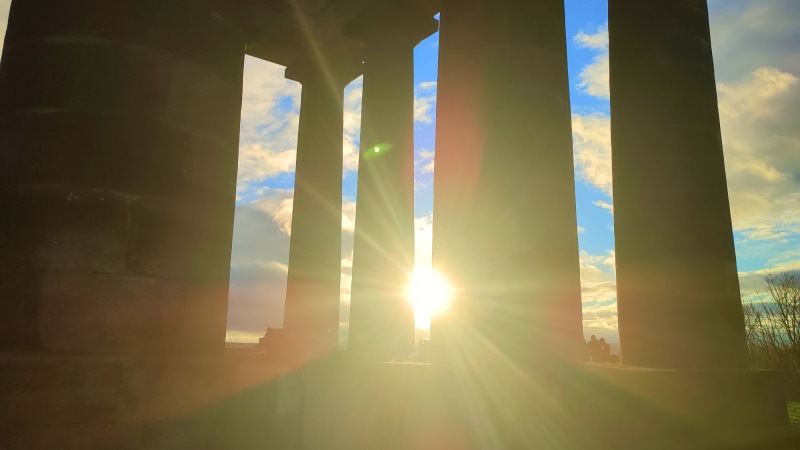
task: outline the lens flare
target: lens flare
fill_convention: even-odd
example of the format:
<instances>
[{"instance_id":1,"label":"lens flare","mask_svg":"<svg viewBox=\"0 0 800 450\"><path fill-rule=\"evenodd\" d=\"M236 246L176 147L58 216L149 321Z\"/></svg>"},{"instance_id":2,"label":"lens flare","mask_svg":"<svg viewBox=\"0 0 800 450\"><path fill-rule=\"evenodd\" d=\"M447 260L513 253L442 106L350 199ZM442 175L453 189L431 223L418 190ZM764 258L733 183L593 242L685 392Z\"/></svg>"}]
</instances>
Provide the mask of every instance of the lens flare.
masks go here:
<instances>
[{"instance_id":1,"label":"lens flare","mask_svg":"<svg viewBox=\"0 0 800 450\"><path fill-rule=\"evenodd\" d=\"M446 279L439 273L429 269L424 270L416 269L411 275L407 284L405 293L407 298L414 308L415 315L416 328L429 328L432 316L446 312L453 295L453 291L452 287Z\"/></svg>"},{"instance_id":2,"label":"lens flare","mask_svg":"<svg viewBox=\"0 0 800 450\"><path fill-rule=\"evenodd\" d=\"M389 143L378 143L367 148L363 150L363 157L369 160L371 160L375 158L379 158L391 151L393 147L393 145Z\"/></svg>"}]
</instances>

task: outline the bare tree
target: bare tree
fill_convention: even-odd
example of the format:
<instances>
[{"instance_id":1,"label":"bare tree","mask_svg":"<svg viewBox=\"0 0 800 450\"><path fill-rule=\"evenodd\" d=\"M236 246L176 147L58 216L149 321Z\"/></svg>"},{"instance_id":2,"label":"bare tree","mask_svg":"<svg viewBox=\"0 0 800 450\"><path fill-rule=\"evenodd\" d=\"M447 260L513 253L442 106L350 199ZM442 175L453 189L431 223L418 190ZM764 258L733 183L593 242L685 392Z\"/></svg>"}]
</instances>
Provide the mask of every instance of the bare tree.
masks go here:
<instances>
[{"instance_id":1,"label":"bare tree","mask_svg":"<svg viewBox=\"0 0 800 450\"><path fill-rule=\"evenodd\" d=\"M800 398L800 271L788 271L778 273L768 272L763 279L764 285L763 291L757 291L756 300L743 303L746 337L751 364L755 367L779 370L784 376L787 392L792 399Z\"/></svg>"}]
</instances>

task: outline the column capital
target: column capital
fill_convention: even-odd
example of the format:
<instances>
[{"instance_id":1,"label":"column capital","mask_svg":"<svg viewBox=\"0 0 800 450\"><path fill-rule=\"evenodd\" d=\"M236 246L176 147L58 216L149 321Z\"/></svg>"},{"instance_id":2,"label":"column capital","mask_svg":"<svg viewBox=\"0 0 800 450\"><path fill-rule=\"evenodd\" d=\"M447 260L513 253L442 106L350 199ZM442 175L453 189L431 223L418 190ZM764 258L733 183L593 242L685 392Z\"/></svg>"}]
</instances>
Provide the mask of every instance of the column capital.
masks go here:
<instances>
[{"instance_id":1,"label":"column capital","mask_svg":"<svg viewBox=\"0 0 800 450\"><path fill-rule=\"evenodd\" d=\"M331 84L342 89L363 73L363 60L364 46L359 42L348 39L344 39L338 42L328 44L316 49L305 49L286 69L285 78L304 84L319 81Z\"/></svg>"},{"instance_id":2,"label":"column capital","mask_svg":"<svg viewBox=\"0 0 800 450\"><path fill-rule=\"evenodd\" d=\"M433 17L438 10L438 2L422 0L409 1L393 0L387 0L366 8L348 23L344 27L343 33L347 36L368 44L401 40L415 46L421 41L438 31L438 21Z\"/></svg>"}]
</instances>

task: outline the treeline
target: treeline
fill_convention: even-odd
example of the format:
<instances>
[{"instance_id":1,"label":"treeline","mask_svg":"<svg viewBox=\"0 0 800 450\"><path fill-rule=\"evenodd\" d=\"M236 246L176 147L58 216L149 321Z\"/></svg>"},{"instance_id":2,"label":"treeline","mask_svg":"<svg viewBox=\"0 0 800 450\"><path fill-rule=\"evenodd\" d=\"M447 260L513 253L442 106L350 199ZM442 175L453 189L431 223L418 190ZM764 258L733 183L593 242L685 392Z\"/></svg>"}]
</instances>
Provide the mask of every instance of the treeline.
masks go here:
<instances>
[{"instance_id":1,"label":"treeline","mask_svg":"<svg viewBox=\"0 0 800 450\"><path fill-rule=\"evenodd\" d=\"M764 276L762 289L757 294L755 299L743 303L746 337L751 366L755 368L771 369L780 372L783 376L786 393L790 400L800 400L800 271L789 271L778 273L768 273Z\"/></svg>"}]
</instances>

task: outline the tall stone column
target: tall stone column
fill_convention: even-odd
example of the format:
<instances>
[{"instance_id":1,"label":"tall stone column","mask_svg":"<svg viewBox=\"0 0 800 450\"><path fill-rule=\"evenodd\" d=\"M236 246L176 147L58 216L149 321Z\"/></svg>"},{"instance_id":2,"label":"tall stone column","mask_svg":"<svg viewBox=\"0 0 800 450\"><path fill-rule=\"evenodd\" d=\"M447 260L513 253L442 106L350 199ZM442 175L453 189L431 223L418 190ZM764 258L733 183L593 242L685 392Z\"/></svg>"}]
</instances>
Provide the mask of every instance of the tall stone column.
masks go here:
<instances>
[{"instance_id":1,"label":"tall stone column","mask_svg":"<svg viewBox=\"0 0 800 450\"><path fill-rule=\"evenodd\" d=\"M484 366L513 366L522 372L560 362L583 362L580 285L563 1L468 1L442 1L434 205L433 265L452 281L457 293L449 313L435 319L432 329L434 348L442 352L433 361L447 362L468 350Z\"/></svg>"},{"instance_id":2,"label":"tall stone column","mask_svg":"<svg viewBox=\"0 0 800 450\"><path fill-rule=\"evenodd\" d=\"M362 72L360 55L354 53L342 54L330 51L317 58L309 58L288 68L285 77L303 83L298 140L286 300L284 318L284 329L297 336L317 341L328 340L333 347L338 341L341 264L343 142L343 88Z\"/></svg>"},{"instance_id":3,"label":"tall stone column","mask_svg":"<svg viewBox=\"0 0 800 450\"><path fill-rule=\"evenodd\" d=\"M0 230L0 344L4 349L95 354L181 354L221 352L224 346L245 42L238 30L211 9L210 2L183 0L165 2L70 0L66 1L26 0L12 3L0 74Z\"/></svg>"},{"instance_id":4,"label":"tall stone column","mask_svg":"<svg viewBox=\"0 0 800 450\"><path fill-rule=\"evenodd\" d=\"M415 15L398 2L366 12L351 25L350 33L365 44L364 76L356 216L350 313L349 348L376 361L390 359L398 355L405 342L414 338L414 310L404 295L404 288L414 267L414 178L413 165L414 79L413 62L414 48L418 42L436 31L437 22L431 16Z\"/></svg>"},{"instance_id":5,"label":"tall stone column","mask_svg":"<svg viewBox=\"0 0 800 450\"><path fill-rule=\"evenodd\" d=\"M441 12L440 49L434 191L433 266L451 281L456 291L449 312L436 317L432 326L432 364L440 377L440 387L476 448L540 448L560 447L547 439L561 432L559 419L569 407L561 381L572 379L576 365L583 362L582 320L564 11L564 1L484 0L443 0Z\"/></svg>"},{"instance_id":6,"label":"tall stone column","mask_svg":"<svg viewBox=\"0 0 800 450\"><path fill-rule=\"evenodd\" d=\"M623 364L668 369L737 369L746 367L744 331L719 122L706 1L611 0L609 14L613 176L619 324Z\"/></svg>"}]
</instances>

